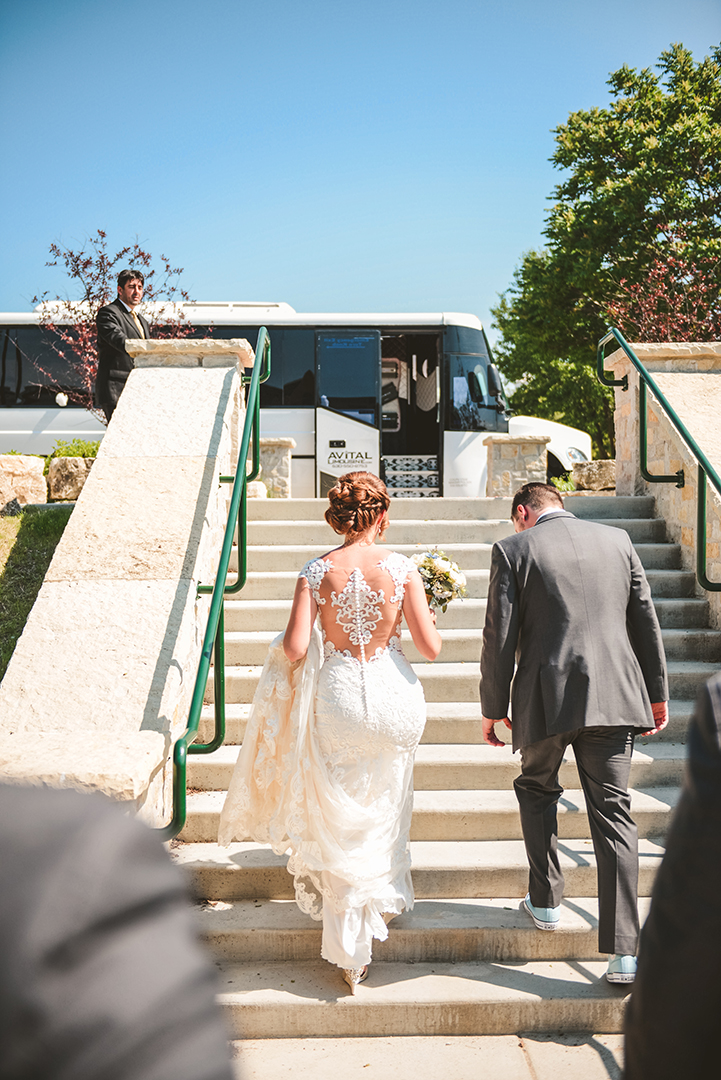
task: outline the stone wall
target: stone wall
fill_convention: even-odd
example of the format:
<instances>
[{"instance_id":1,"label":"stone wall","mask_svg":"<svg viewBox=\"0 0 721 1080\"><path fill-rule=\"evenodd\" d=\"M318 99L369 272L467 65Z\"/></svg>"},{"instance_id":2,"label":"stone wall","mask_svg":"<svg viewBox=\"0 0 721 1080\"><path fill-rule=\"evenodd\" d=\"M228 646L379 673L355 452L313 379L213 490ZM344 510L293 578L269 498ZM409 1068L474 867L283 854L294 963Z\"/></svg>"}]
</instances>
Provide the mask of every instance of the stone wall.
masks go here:
<instances>
[{"instance_id":1,"label":"stone wall","mask_svg":"<svg viewBox=\"0 0 721 1080\"><path fill-rule=\"evenodd\" d=\"M488 447L488 458L486 490L486 497L505 497L512 496L524 483L537 482L545 483L547 475L547 454L546 447L551 437L546 435L528 435L520 436L505 434L490 435L483 441L483 445Z\"/></svg>"},{"instance_id":2,"label":"stone wall","mask_svg":"<svg viewBox=\"0 0 721 1080\"><path fill-rule=\"evenodd\" d=\"M268 496L279 498L291 498L291 459L292 451L296 446L295 440L288 437L260 438L260 451L261 471L260 478L267 490Z\"/></svg>"},{"instance_id":3,"label":"stone wall","mask_svg":"<svg viewBox=\"0 0 721 1080\"><path fill-rule=\"evenodd\" d=\"M696 560L697 462L650 393L648 397L648 469L651 474L670 475L684 469L684 488L678 488L675 483L647 483L640 474L640 454L639 375L621 349L607 358L606 367L618 378L628 374L629 390L615 389L616 465L616 490L619 495L649 494L655 497L657 514L665 518L668 538L680 544L684 569L695 570ZM721 473L721 343L633 344L634 350L714 468ZM712 487L707 485L707 574L711 581L721 581L721 500ZM712 624L721 629L721 593L707 593L697 586L697 593L709 599Z\"/></svg>"},{"instance_id":4,"label":"stone wall","mask_svg":"<svg viewBox=\"0 0 721 1080\"><path fill-rule=\"evenodd\" d=\"M224 354L225 366L141 366L132 372L0 687L0 778L99 791L128 803L154 826L167 821L172 805L170 750L186 725L209 603L208 596L197 597L197 582L212 582L225 523L227 491L217 478L235 470L243 406L236 352ZM185 338L183 358L191 354Z\"/></svg>"}]
</instances>

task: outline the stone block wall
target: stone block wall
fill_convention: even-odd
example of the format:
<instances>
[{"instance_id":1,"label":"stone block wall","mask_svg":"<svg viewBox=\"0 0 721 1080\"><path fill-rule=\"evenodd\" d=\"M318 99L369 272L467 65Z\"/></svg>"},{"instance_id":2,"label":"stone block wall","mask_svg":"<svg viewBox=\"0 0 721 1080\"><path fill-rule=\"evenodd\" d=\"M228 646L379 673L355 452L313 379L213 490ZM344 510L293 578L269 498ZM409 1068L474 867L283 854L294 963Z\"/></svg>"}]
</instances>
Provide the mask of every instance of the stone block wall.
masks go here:
<instances>
[{"instance_id":1,"label":"stone block wall","mask_svg":"<svg viewBox=\"0 0 721 1080\"><path fill-rule=\"evenodd\" d=\"M210 598L197 596L197 583L213 581L227 513L227 490L217 479L237 468L238 432L243 420L243 398L236 364L241 351L224 355L225 366L141 366L131 374L0 687L0 779L98 791L123 801L156 827L169 819L172 803L172 745L186 727ZM183 340L183 358L194 355Z\"/></svg>"},{"instance_id":2,"label":"stone block wall","mask_svg":"<svg viewBox=\"0 0 721 1080\"><path fill-rule=\"evenodd\" d=\"M265 486L269 497L284 498L291 498L291 459L292 451L296 446L295 440L288 437L260 438L261 480Z\"/></svg>"},{"instance_id":3,"label":"stone block wall","mask_svg":"<svg viewBox=\"0 0 721 1080\"><path fill-rule=\"evenodd\" d=\"M679 488L673 483L648 483L640 473L639 375L621 349L607 358L606 367L618 378L628 375L629 390L615 389L615 406L617 495L648 494L654 496L657 513L665 519L668 537L680 545L683 568L696 571L697 462L658 403L648 393L647 466L651 474L671 475L683 468L685 487ZM633 344L634 351L656 381L659 388L717 472L721 471L721 343ZM721 500L711 485L707 485L707 574L711 581L721 581ZM721 593L706 592L697 585L697 592L709 600L712 625L721 629Z\"/></svg>"},{"instance_id":4,"label":"stone block wall","mask_svg":"<svg viewBox=\"0 0 721 1080\"><path fill-rule=\"evenodd\" d=\"M547 446L551 436L543 435L534 436L530 435L518 436L505 434L490 435L482 443L488 448L488 458L486 492L486 497L505 497L512 496L524 483L537 482L545 483L547 474Z\"/></svg>"}]
</instances>

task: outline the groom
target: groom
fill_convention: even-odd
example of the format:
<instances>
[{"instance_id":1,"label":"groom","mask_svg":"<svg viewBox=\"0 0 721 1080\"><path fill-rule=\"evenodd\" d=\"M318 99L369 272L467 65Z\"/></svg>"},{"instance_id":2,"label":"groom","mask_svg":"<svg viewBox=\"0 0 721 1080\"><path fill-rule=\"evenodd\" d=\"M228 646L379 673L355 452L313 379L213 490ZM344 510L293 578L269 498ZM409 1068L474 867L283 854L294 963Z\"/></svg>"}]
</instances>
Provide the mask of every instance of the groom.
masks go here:
<instances>
[{"instance_id":1,"label":"groom","mask_svg":"<svg viewBox=\"0 0 721 1080\"><path fill-rule=\"evenodd\" d=\"M533 482L523 486L514 497L511 516L517 534L494 544L481 661L481 696L484 739L493 746L501 746L493 725L503 723L512 730L514 750L521 749L521 774L514 782L530 869L529 892L522 904L540 930L557 929L564 882L557 851L557 804L562 790L557 777L567 745L572 745L585 797L598 871L599 951L611 954L606 979L626 984L634 981L639 927L637 909L638 851L636 827L630 815L629 775L636 728L650 734L661 730L668 721L668 686L661 632L643 569L625 530L579 519L565 511L556 487ZM512 722L507 718L509 695L512 700Z\"/></svg>"}]
</instances>

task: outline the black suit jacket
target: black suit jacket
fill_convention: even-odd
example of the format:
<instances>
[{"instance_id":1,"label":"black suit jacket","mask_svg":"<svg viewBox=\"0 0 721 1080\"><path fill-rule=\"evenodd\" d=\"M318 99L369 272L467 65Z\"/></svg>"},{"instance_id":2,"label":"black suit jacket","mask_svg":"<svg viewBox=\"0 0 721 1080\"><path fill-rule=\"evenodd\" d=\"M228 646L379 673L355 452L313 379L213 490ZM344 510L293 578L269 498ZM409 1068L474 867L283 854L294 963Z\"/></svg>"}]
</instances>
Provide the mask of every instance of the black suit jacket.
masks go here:
<instances>
[{"instance_id":1,"label":"black suit jacket","mask_svg":"<svg viewBox=\"0 0 721 1080\"><path fill-rule=\"evenodd\" d=\"M688 757L683 791L666 838L666 851L654 884L650 913L642 931L637 975L625 1020L625 1080L710 1080L719 1076L718 1028L721 1015L721 676L717 675L701 690L688 736Z\"/></svg>"},{"instance_id":2,"label":"black suit jacket","mask_svg":"<svg viewBox=\"0 0 721 1080\"><path fill-rule=\"evenodd\" d=\"M137 327L132 317L117 297L113 302L100 308L96 317L98 366L95 389L95 405L100 406L111 404L116 404L130 372L134 367L134 361L125 349L125 340L139 337ZM150 338L150 327L146 319L136 311L146 338Z\"/></svg>"},{"instance_id":3,"label":"black suit jacket","mask_svg":"<svg viewBox=\"0 0 721 1080\"><path fill-rule=\"evenodd\" d=\"M0 1080L232 1080L226 1033L215 998L218 986L212 962L199 943L183 880L155 835L105 798L68 791L0 785Z\"/></svg>"},{"instance_id":4,"label":"black suit jacket","mask_svg":"<svg viewBox=\"0 0 721 1080\"><path fill-rule=\"evenodd\" d=\"M624 530L579 519L563 511L545 516L535 526L496 543L493 549L481 662L481 698L483 715L494 719L506 717L512 688L512 726L514 750L552 735L571 732L584 727L625 725L646 729L654 726L650 703L668 700L665 657L660 629L646 576L628 535Z\"/></svg>"}]
</instances>

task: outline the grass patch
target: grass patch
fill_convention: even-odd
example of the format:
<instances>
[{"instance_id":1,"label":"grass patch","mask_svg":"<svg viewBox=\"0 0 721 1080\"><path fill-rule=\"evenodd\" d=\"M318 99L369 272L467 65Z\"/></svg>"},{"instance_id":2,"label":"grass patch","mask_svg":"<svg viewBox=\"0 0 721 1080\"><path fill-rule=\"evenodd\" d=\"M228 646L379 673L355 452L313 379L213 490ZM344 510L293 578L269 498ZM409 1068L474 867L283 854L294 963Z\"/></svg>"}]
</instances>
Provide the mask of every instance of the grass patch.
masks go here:
<instances>
[{"instance_id":1,"label":"grass patch","mask_svg":"<svg viewBox=\"0 0 721 1080\"><path fill-rule=\"evenodd\" d=\"M58 506L51 509L29 508L14 518L0 518L0 681L4 675L18 639L22 632L43 581L56 547L72 511L72 507Z\"/></svg>"}]
</instances>

